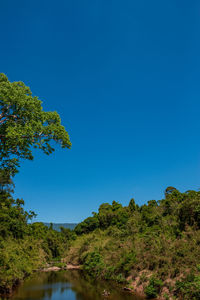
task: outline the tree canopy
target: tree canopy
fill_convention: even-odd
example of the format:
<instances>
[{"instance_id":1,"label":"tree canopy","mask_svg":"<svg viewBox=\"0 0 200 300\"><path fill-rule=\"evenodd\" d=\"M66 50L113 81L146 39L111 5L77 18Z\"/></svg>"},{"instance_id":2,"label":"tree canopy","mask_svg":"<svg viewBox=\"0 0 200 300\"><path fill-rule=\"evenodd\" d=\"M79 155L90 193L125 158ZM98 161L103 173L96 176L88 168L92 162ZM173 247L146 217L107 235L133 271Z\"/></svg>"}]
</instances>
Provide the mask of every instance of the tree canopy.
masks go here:
<instances>
[{"instance_id":1,"label":"tree canopy","mask_svg":"<svg viewBox=\"0 0 200 300\"><path fill-rule=\"evenodd\" d=\"M45 112L42 107L42 103L37 97L32 95L30 88L20 81L16 82L10 82L5 74L0 74L0 169L9 170L12 176L16 173L19 166L19 159L26 159L33 160L32 148L40 148L44 153L49 154L53 152L54 148L51 142L53 141L60 144L62 148L70 148L71 144L69 136L65 128L61 124L61 120L59 114L56 112Z\"/></svg>"}]
</instances>

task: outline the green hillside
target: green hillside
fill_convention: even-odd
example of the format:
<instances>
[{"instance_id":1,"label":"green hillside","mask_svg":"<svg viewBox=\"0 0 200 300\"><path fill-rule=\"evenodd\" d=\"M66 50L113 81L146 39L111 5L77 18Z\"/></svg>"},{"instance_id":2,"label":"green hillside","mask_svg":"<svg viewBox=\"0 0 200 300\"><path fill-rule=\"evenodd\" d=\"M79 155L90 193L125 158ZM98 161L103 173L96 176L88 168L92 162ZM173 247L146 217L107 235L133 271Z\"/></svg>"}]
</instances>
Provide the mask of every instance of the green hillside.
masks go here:
<instances>
[{"instance_id":1,"label":"green hillside","mask_svg":"<svg viewBox=\"0 0 200 300\"><path fill-rule=\"evenodd\" d=\"M77 238L73 241L66 258L66 262L76 264L82 265L84 270L92 276L108 280L114 280L123 283L135 292L151 298L168 299L191 299L200 300L200 191L187 191L183 193L172 187L168 187L165 191L165 198L158 201L152 199L146 204L139 206L135 203L134 198L130 200L129 205L124 207L119 203L114 200L112 204L104 203L99 207L99 211L76 226L75 231Z\"/></svg>"}]
</instances>

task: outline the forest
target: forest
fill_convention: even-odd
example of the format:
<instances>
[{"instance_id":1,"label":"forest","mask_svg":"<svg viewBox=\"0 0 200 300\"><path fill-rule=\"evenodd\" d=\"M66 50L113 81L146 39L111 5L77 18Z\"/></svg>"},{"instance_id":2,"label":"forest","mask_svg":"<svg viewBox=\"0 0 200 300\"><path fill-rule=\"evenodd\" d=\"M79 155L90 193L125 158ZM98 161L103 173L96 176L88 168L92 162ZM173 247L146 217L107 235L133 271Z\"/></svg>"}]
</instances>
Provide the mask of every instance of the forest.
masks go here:
<instances>
[{"instance_id":1,"label":"forest","mask_svg":"<svg viewBox=\"0 0 200 300\"><path fill-rule=\"evenodd\" d=\"M49 264L57 265L63 268L68 264L78 265L85 272L91 276L105 280L111 280L123 284L127 289L145 296L149 299L159 297L163 299L200 299L200 192L192 190L181 192L173 187L167 187L161 200L151 200L140 206L132 198L126 207L115 201L101 204L98 211L80 223L72 230L62 227L59 232L39 222L34 222L35 212L23 210L24 200L14 198L14 178L19 170L22 159L33 160L32 147L37 148L47 154L51 154L54 150L51 141L59 144L64 148L70 148L71 144L68 133L62 125L59 115L55 112L43 112L40 99L32 96L30 89L21 82L11 83L5 75L1 74L0 81L0 221L0 294L7 294L27 276L45 267Z\"/></svg>"},{"instance_id":2,"label":"forest","mask_svg":"<svg viewBox=\"0 0 200 300\"><path fill-rule=\"evenodd\" d=\"M200 192L191 190L182 193L172 186L165 189L164 198L158 201L152 199L146 204L138 206L132 198L127 206L123 207L120 203L113 201L112 204L104 203L99 207L99 211L76 226L75 231L77 237L72 243L67 255L66 261L82 265L84 270L94 276L110 279L126 284L133 290L143 294L148 298L155 298L159 296L163 299L200 299L200 197Z\"/></svg>"},{"instance_id":3,"label":"forest","mask_svg":"<svg viewBox=\"0 0 200 300\"><path fill-rule=\"evenodd\" d=\"M6 183L5 174L1 173L0 210L0 293L8 293L25 277L35 271L45 267L49 263L62 267L68 264L78 265L90 276L108 280L112 280L126 285L129 289L144 295L150 299L161 295L165 299L171 299L172 295L176 299L200 299L200 199L200 191L189 191L182 193L172 187L168 187L165 191L165 198L158 201L152 200L139 207L132 198L126 207L113 200L112 204L105 203L100 206L98 212L77 225L74 230L63 228L59 232L47 227L42 223L28 221L34 217L35 213L24 211L23 206L24 202L20 199L12 199L12 183Z\"/></svg>"}]
</instances>

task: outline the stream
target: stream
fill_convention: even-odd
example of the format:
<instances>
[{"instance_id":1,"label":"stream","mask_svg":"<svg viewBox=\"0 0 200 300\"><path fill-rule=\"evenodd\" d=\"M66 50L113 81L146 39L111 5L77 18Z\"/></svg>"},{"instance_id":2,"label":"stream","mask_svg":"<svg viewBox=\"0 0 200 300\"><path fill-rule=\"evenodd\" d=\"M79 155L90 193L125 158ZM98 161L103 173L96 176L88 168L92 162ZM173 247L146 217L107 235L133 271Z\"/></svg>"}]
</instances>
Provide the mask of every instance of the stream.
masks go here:
<instances>
[{"instance_id":1,"label":"stream","mask_svg":"<svg viewBox=\"0 0 200 300\"><path fill-rule=\"evenodd\" d=\"M47 300L102 300L106 299L111 300L141 300L142 298L138 296L134 295L129 292L123 290L121 286L109 281L103 281L96 279L92 279L79 270L62 270L64 271L52 272L45 272L35 273L31 276L26 279L16 290L10 299L11 300L37 300L35 299ZM0 298L2 300L6 298Z\"/></svg>"}]
</instances>

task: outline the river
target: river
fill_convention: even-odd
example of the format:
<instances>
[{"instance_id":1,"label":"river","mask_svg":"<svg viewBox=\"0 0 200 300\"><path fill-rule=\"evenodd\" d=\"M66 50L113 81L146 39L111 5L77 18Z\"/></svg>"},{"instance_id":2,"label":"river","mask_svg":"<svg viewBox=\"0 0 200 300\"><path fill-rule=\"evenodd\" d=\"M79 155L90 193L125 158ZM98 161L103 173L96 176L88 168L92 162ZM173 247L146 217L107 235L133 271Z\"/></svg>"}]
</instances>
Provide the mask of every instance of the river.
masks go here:
<instances>
[{"instance_id":1,"label":"river","mask_svg":"<svg viewBox=\"0 0 200 300\"><path fill-rule=\"evenodd\" d=\"M122 287L110 282L106 281L95 280L85 275L81 271L75 270L67 270L69 271L47 272L35 273L24 281L24 283L20 285L14 293L10 300L51 300L102 300L106 299L111 300L141 300L141 298L132 294L128 292L123 291ZM4 300L3 298L0 300Z\"/></svg>"}]
</instances>

